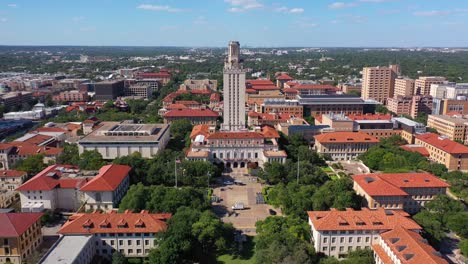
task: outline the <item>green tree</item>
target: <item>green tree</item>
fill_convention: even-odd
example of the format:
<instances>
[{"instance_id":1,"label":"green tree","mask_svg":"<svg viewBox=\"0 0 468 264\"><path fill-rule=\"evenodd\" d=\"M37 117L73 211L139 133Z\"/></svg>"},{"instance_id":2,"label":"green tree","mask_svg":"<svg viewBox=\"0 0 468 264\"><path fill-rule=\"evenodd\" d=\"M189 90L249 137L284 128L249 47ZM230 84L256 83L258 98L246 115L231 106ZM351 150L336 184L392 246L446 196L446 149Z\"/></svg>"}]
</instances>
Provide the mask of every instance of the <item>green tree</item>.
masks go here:
<instances>
[{"instance_id":1,"label":"green tree","mask_svg":"<svg viewBox=\"0 0 468 264\"><path fill-rule=\"evenodd\" d=\"M30 175L35 175L41 171L46 168L46 164L44 164L44 155L42 154L37 154L35 155L31 155L24 159L17 162L16 162L14 166L16 170L24 171L28 173Z\"/></svg>"},{"instance_id":2,"label":"green tree","mask_svg":"<svg viewBox=\"0 0 468 264\"><path fill-rule=\"evenodd\" d=\"M114 159L112 163L115 164L126 165L132 167L132 169L130 173L131 182L134 183L142 182L146 182L146 178L148 170L149 165L147 161L143 158L139 152L135 152L127 156L117 157L119 158Z\"/></svg>"},{"instance_id":3,"label":"green tree","mask_svg":"<svg viewBox=\"0 0 468 264\"><path fill-rule=\"evenodd\" d=\"M459 243L459 247L460 249L462 254L466 257L468 257L468 239L464 239Z\"/></svg>"},{"instance_id":4,"label":"green tree","mask_svg":"<svg viewBox=\"0 0 468 264\"><path fill-rule=\"evenodd\" d=\"M115 251L112 255L112 264L126 264L128 263L127 259L123 254L118 251Z\"/></svg>"},{"instance_id":5,"label":"green tree","mask_svg":"<svg viewBox=\"0 0 468 264\"><path fill-rule=\"evenodd\" d=\"M171 124L171 134L173 135L174 139L181 140L183 140L186 136L188 133L189 135L192 129L192 125L189 119L178 119L178 120L174 120Z\"/></svg>"},{"instance_id":6,"label":"green tree","mask_svg":"<svg viewBox=\"0 0 468 264\"><path fill-rule=\"evenodd\" d=\"M459 212L455 214L448 217L447 227L462 237L467 238L468 238L468 220L467 222L468 216L468 212Z\"/></svg>"},{"instance_id":7,"label":"green tree","mask_svg":"<svg viewBox=\"0 0 468 264\"><path fill-rule=\"evenodd\" d=\"M62 154L58 157L56 163L58 164L77 165L78 165L80 157L79 156L78 146L75 144L71 144L65 143Z\"/></svg>"},{"instance_id":8,"label":"green tree","mask_svg":"<svg viewBox=\"0 0 468 264\"><path fill-rule=\"evenodd\" d=\"M80 161L78 163L79 167L83 170L97 170L99 169L106 164L102 157L102 155L96 150L89 151L87 150L82 153L80 157Z\"/></svg>"}]
</instances>

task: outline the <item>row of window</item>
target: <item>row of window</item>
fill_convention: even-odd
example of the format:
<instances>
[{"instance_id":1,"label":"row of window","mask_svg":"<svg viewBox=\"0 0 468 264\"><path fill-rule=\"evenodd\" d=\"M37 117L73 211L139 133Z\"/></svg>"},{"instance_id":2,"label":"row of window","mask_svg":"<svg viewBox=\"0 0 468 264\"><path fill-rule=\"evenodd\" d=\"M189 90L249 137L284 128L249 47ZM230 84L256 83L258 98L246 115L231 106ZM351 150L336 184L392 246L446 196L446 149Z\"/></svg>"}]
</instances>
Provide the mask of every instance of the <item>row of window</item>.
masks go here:
<instances>
[{"instance_id":1,"label":"row of window","mask_svg":"<svg viewBox=\"0 0 468 264\"><path fill-rule=\"evenodd\" d=\"M140 246L142 244L142 240L138 239L139 240L126 239L128 240L119 239L118 241L117 239L119 247L120 246L122 246L125 244L128 246L132 246L134 243L136 246ZM116 240L112 240L106 241L107 240L102 240L101 243L102 246L110 245L111 246L115 246L116 244ZM149 246L151 244L151 240L147 239L145 240L143 240L145 246ZM153 242L153 246L156 246L156 240L152 240ZM99 246L99 241L96 241L94 245ZM133 242L134 240L135 242L135 243ZM126 244L125 242L126 240Z\"/></svg>"},{"instance_id":2,"label":"row of window","mask_svg":"<svg viewBox=\"0 0 468 264\"><path fill-rule=\"evenodd\" d=\"M353 246L348 246L347 249L348 252L353 251ZM345 248L344 246L340 246L339 249L340 252L344 252ZM335 246L331 246L330 249L330 251L336 251L336 247ZM328 246L327 248L326 246L322 248L322 251L326 252L327 250L328 252ZM355 250L360 250L361 248L361 246L357 246L356 245ZM366 246L363 248L367 249L370 249L370 246Z\"/></svg>"},{"instance_id":3,"label":"row of window","mask_svg":"<svg viewBox=\"0 0 468 264\"><path fill-rule=\"evenodd\" d=\"M344 237L339 237L339 243L345 243L346 238ZM337 237L332 237L331 239L331 243L333 244L337 243ZM353 243L354 241L354 237L348 237L347 242L349 243ZM357 237L356 240L357 243L361 243L363 237ZM365 242L368 243L370 242L370 238L371 237L367 236L363 238L365 238ZM329 239L328 237L324 237L323 239L323 243L328 243ZM377 238L376 236L375 238Z\"/></svg>"}]
</instances>

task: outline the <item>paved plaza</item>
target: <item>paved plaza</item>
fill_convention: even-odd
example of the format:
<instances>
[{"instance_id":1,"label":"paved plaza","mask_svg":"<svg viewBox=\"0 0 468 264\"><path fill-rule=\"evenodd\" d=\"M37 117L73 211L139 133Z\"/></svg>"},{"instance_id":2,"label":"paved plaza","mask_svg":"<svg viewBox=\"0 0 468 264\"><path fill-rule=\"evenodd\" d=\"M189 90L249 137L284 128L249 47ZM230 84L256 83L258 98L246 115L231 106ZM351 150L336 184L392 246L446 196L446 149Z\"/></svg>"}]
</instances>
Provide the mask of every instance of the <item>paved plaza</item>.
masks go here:
<instances>
[{"instance_id":1,"label":"paved plaza","mask_svg":"<svg viewBox=\"0 0 468 264\"><path fill-rule=\"evenodd\" d=\"M220 197L221 201L218 203L213 203L213 209L218 216L225 222L232 223L236 229L238 229L248 234L255 235L255 223L260 220L264 219L270 215L269 209L274 210L278 215L282 215L280 209L276 209L267 204L257 204L257 193L261 193L262 189L262 185L256 181L257 178L249 175L246 168L236 168L224 173L222 179L216 188L214 188L213 195ZM233 211L231 207L237 202L243 203L246 209ZM242 181L243 185L226 185L222 183L225 181L236 181Z\"/></svg>"}]
</instances>

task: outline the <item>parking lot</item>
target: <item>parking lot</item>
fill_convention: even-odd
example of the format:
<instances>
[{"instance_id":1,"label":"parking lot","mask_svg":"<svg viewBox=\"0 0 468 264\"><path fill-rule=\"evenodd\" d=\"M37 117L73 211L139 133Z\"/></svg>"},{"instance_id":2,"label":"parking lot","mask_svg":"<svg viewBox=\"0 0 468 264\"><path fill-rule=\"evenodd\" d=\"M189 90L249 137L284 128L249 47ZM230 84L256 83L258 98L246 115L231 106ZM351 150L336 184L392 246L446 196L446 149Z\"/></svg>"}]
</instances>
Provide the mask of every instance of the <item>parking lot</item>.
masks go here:
<instances>
[{"instance_id":1,"label":"parking lot","mask_svg":"<svg viewBox=\"0 0 468 264\"><path fill-rule=\"evenodd\" d=\"M213 204L213 211L225 222L232 223L235 228L244 231L245 233L255 235L255 224L258 220L262 220L271 215L272 214L281 215L280 209L276 209L269 205L265 204L257 204L262 202L262 196L256 193L261 193L262 185L256 181L256 177L250 176L245 168L236 168L231 171L223 173L223 176L218 186L214 190L212 194L220 198L220 202ZM244 210L233 210L232 206L237 203L243 203L245 208ZM241 184L233 184L235 181L243 183ZM270 208L273 212L269 212Z\"/></svg>"}]
</instances>

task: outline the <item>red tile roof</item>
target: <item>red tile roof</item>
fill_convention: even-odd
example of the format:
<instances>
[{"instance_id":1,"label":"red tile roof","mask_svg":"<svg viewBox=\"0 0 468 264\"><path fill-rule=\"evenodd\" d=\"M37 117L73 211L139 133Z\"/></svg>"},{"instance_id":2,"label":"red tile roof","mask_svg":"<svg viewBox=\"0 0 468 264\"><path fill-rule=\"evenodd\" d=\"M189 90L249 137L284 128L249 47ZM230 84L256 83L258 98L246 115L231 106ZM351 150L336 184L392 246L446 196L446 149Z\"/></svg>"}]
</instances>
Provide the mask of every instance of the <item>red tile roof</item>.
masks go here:
<instances>
[{"instance_id":1,"label":"red tile roof","mask_svg":"<svg viewBox=\"0 0 468 264\"><path fill-rule=\"evenodd\" d=\"M211 117L216 118L220 115L216 112L208 109L178 109L176 110L172 110L164 114L164 117Z\"/></svg>"},{"instance_id":2,"label":"red tile roof","mask_svg":"<svg viewBox=\"0 0 468 264\"><path fill-rule=\"evenodd\" d=\"M252 85L274 85L274 84L271 80L261 79L256 79L252 80L246 80L246 83Z\"/></svg>"},{"instance_id":3,"label":"red tile roof","mask_svg":"<svg viewBox=\"0 0 468 264\"><path fill-rule=\"evenodd\" d=\"M104 166L99 170L99 174L97 175L83 186L81 187L80 191L114 191L128 175L131 169L131 166L111 164L113 165L108 165Z\"/></svg>"},{"instance_id":4,"label":"red tile roof","mask_svg":"<svg viewBox=\"0 0 468 264\"><path fill-rule=\"evenodd\" d=\"M0 237L17 237L21 235L29 228L39 220L43 214L41 213L0 213Z\"/></svg>"},{"instance_id":5,"label":"red tile roof","mask_svg":"<svg viewBox=\"0 0 468 264\"><path fill-rule=\"evenodd\" d=\"M191 140L192 139L195 139L197 135L204 135L206 137L210 134L209 131L209 125L203 124L199 125L194 126L190 135Z\"/></svg>"},{"instance_id":6,"label":"red tile roof","mask_svg":"<svg viewBox=\"0 0 468 264\"><path fill-rule=\"evenodd\" d=\"M282 74L275 79L279 80L294 80L294 78L293 78L287 74L284 73Z\"/></svg>"},{"instance_id":7,"label":"red tile roof","mask_svg":"<svg viewBox=\"0 0 468 264\"><path fill-rule=\"evenodd\" d=\"M246 93L253 93L253 94L257 92L255 89L251 89L247 88L246 91Z\"/></svg>"},{"instance_id":8,"label":"red tile roof","mask_svg":"<svg viewBox=\"0 0 468 264\"><path fill-rule=\"evenodd\" d=\"M435 249L430 246L426 240L422 238L419 234L401 227L398 227L393 230L380 234L386 245L390 248L392 252L403 264L447 264L448 262L444 259L441 256Z\"/></svg>"},{"instance_id":9,"label":"red tile roof","mask_svg":"<svg viewBox=\"0 0 468 264\"><path fill-rule=\"evenodd\" d=\"M198 102L193 100L177 100L179 101L175 101L175 104L192 105L200 105L202 104Z\"/></svg>"},{"instance_id":10,"label":"red tile roof","mask_svg":"<svg viewBox=\"0 0 468 264\"><path fill-rule=\"evenodd\" d=\"M68 131L62 128L56 127L39 127L41 128L37 128L36 131L41 132L66 132Z\"/></svg>"},{"instance_id":11,"label":"red tile roof","mask_svg":"<svg viewBox=\"0 0 468 264\"><path fill-rule=\"evenodd\" d=\"M171 104L166 107L167 110L182 109L187 109L188 107L186 105L182 104Z\"/></svg>"},{"instance_id":12,"label":"red tile roof","mask_svg":"<svg viewBox=\"0 0 468 264\"><path fill-rule=\"evenodd\" d=\"M50 140L54 138L53 136L44 135L40 134L37 134L23 141L15 141L11 142L14 144L17 142L35 144L33 145L38 145ZM62 130L61 132L66 132Z\"/></svg>"},{"instance_id":13,"label":"red tile roof","mask_svg":"<svg viewBox=\"0 0 468 264\"><path fill-rule=\"evenodd\" d=\"M446 182L431 174L427 173L385 173L383 174L377 173L370 174L356 175L352 176L353 180L370 196L405 196L409 194L404 190L407 188L446 188L450 186Z\"/></svg>"},{"instance_id":14,"label":"red tile roof","mask_svg":"<svg viewBox=\"0 0 468 264\"><path fill-rule=\"evenodd\" d=\"M380 141L376 138L366 133L362 132L329 132L331 133L326 133L315 136L315 140L318 142L323 143L367 143L365 142L373 143L377 143Z\"/></svg>"},{"instance_id":15,"label":"red tile roof","mask_svg":"<svg viewBox=\"0 0 468 264\"><path fill-rule=\"evenodd\" d=\"M25 142L19 142L13 141L15 142L5 143L0 143L0 149L5 150L9 148L13 149L11 150L9 154L16 155L20 155L25 156L39 154L45 154L46 156L57 155L63 152L62 148L49 147L45 146L37 146L37 145Z\"/></svg>"},{"instance_id":16,"label":"red tile roof","mask_svg":"<svg viewBox=\"0 0 468 264\"><path fill-rule=\"evenodd\" d=\"M293 86L299 85L299 83L295 81L289 81L284 84L288 85L290 87L295 87Z\"/></svg>"},{"instance_id":17,"label":"red tile roof","mask_svg":"<svg viewBox=\"0 0 468 264\"><path fill-rule=\"evenodd\" d=\"M210 101L220 101L221 98L219 94L217 93L212 93L210 97Z\"/></svg>"},{"instance_id":18,"label":"red tile roof","mask_svg":"<svg viewBox=\"0 0 468 264\"><path fill-rule=\"evenodd\" d=\"M301 84L294 86L294 89L301 90L314 90L318 89L329 90L340 90L336 87L331 85L316 85L304 84Z\"/></svg>"},{"instance_id":19,"label":"red tile roof","mask_svg":"<svg viewBox=\"0 0 468 264\"><path fill-rule=\"evenodd\" d=\"M370 196L407 196L408 193L386 181L377 176L374 176L372 173L367 175L356 175L352 176L353 180Z\"/></svg>"},{"instance_id":20,"label":"red tile roof","mask_svg":"<svg viewBox=\"0 0 468 264\"><path fill-rule=\"evenodd\" d=\"M433 133L428 133L426 134L416 135L416 139L418 139L441 150L450 154L468 154L468 147L456 142L446 138L442 138L438 135Z\"/></svg>"},{"instance_id":21,"label":"red tile roof","mask_svg":"<svg viewBox=\"0 0 468 264\"><path fill-rule=\"evenodd\" d=\"M108 213L100 213L98 212L86 214L75 214L68 219L70 220L66 222L58 232L63 235L81 234L112 233L156 233L165 231L167 227L166 221L172 216L168 213L156 214L151 214L146 211L142 211L141 213L133 213L129 212L121 213L112 212Z\"/></svg>"},{"instance_id":22,"label":"red tile roof","mask_svg":"<svg viewBox=\"0 0 468 264\"><path fill-rule=\"evenodd\" d=\"M261 127L262 133L263 134L265 138L280 138L280 136L276 129L270 126L266 125L265 125Z\"/></svg>"},{"instance_id":23,"label":"red tile roof","mask_svg":"<svg viewBox=\"0 0 468 264\"><path fill-rule=\"evenodd\" d=\"M371 246L374 252L376 253L383 263L384 264L395 264L385 251L379 244L372 244Z\"/></svg>"},{"instance_id":24,"label":"red tile roof","mask_svg":"<svg viewBox=\"0 0 468 264\"><path fill-rule=\"evenodd\" d=\"M429 157L430 155L430 154L425 147L418 145L403 145L399 147L405 150L413 152L417 152L426 157Z\"/></svg>"},{"instance_id":25,"label":"red tile roof","mask_svg":"<svg viewBox=\"0 0 468 264\"><path fill-rule=\"evenodd\" d=\"M356 211L352 209L348 209L345 211L340 211L333 209L330 211L307 211L310 220L316 230L390 230L400 226L407 229L414 230L421 230L422 228L410 218L408 213L398 210L386 210L382 208L375 210L370 210L364 207L361 211Z\"/></svg>"},{"instance_id":26,"label":"red tile roof","mask_svg":"<svg viewBox=\"0 0 468 264\"><path fill-rule=\"evenodd\" d=\"M38 190L48 191L56 188L60 188L60 184L63 183L68 187L69 187L70 182L59 182L63 172L59 170L59 168L74 169L78 169L78 166L66 165L51 165L43 170L26 182L16 189L19 191ZM83 178L82 181L86 181Z\"/></svg>"},{"instance_id":27,"label":"red tile roof","mask_svg":"<svg viewBox=\"0 0 468 264\"><path fill-rule=\"evenodd\" d=\"M207 139L263 139L264 137L262 133L254 132L216 132L210 135L209 135Z\"/></svg>"},{"instance_id":28,"label":"red tile roof","mask_svg":"<svg viewBox=\"0 0 468 264\"><path fill-rule=\"evenodd\" d=\"M351 114L347 116L352 120L391 120L392 118L393 117L389 114Z\"/></svg>"},{"instance_id":29,"label":"red tile roof","mask_svg":"<svg viewBox=\"0 0 468 264\"><path fill-rule=\"evenodd\" d=\"M0 170L0 177L22 177L26 175L27 175L27 173L23 171L11 170Z\"/></svg>"}]
</instances>

